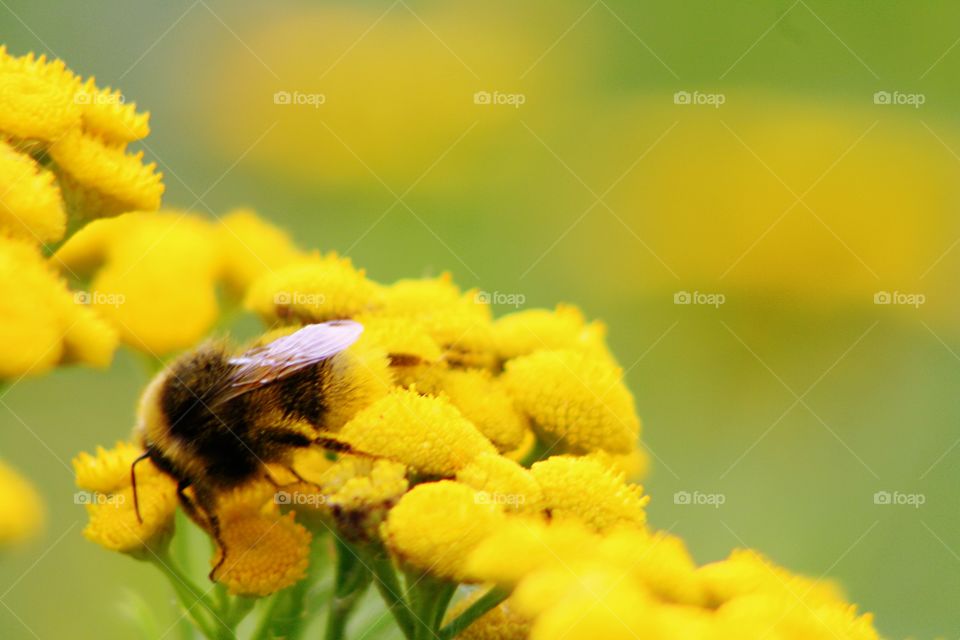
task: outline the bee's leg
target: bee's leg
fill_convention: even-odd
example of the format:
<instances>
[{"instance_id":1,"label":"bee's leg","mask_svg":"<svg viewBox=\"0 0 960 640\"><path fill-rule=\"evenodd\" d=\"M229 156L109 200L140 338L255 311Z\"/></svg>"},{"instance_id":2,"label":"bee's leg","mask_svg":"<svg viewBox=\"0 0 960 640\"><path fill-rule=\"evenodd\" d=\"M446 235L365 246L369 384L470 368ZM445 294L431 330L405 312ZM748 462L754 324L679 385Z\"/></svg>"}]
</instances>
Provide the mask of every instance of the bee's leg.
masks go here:
<instances>
[{"instance_id":1,"label":"bee's leg","mask_svg":"<svg viewBox=\"0 0 960 640\"><path fill-rule=\"evenodd\" d=\"M217 515L212 512L208 514L208 522L210 526L210 531L221 551L220 558L208 575L209 580L216 582L215 576L217 572L224 564L227 556L227 548L222 538L219 519Z\"/></svg>"},{"instance_id":2,"label":"bee's leg","mask_svg":"<svg viewBox=\"0 0 960 640\"><path fill-rule=\"evenodd\" d=\"M188 496L184 491L191 486L190 480L183 480L178 483L177 494L185 513L195 522L207 529L221 551L221 557L214 567L207 576L211 581L215 581L215 574L225 562L227 553L227 548L222 538L219 518L211 509L204 506L202 500L196 501Z\"/></svg>"},{"instance_id":3,"label":"bee's leg","mask_svg":"<svg viewBox=\"0 0 960 640\"><path fill-rule=\"evenodd\" d=\"M130 476L133 494L135 513L139 524L143 525L143 520L140 512L137 482L135 470L137 463L151 456L149 452L145 452L138 457L131 463L130 472Z\"/></svg>"},{"instance_id":4,"label":"bee's leg","mask_svg":"<svg viewBox=\"0 0 960 640\"><path fill-rule=\"evenodd\" d=\"M314 438L312 444L319 446L329 451L340 453L356 453L349 443L344 442L333 437L320 435Z\"/></svg>"}]
</instances>

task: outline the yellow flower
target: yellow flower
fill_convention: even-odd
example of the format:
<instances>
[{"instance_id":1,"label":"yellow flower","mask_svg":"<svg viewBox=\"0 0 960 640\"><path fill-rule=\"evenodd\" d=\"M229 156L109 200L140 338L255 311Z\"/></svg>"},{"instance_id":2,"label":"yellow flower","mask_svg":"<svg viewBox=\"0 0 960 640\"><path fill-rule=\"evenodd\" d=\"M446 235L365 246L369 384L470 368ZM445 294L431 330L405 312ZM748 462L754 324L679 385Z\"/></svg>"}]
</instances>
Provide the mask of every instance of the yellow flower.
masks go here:
<instances>
[{"instance_id":1,"label":"yellow flower","mask_svg":"<svg viewBox=\"0 0 960 640\"><path fill-rule=\"evenodd\" d=\"M77 302L82 300L73 294L31 243L8 238L0 234L0 344L4 345L0 358L0 379L44 372L56 364L66 362L81 362L97 366L106 366L110 361L117 342L116 332L91 309Z\"/></svg>"},{"instance_id":2,"label":"yellow flower","mask_svg":"<svg viewBox=\"0 0 960 640\"><path fill-rule=\"evenodd\" d=\"M598 531L603 532L619 525L643 526L646 520L645 507L650 497L642 495L642 486L625 483L622 475L617 474L601 463L589 457L554 456L531 466L531 472L543 491L543 506L555 520L575 519Z\"/></svg>"},{"instance_id":3,"label":"yellow flower","mask_svg":"<svg viewBox=\"0 0 960 640\"><path fill-rule=\"evenodd\" d=\"M402 563L441 577L461 581L466 578L463 570L466 557L482 540L500 526L504 517L496 506L478 501L474 489L450 480L418 485L404 495L390 512L382 528L382 536L387 546Z\"/></svg>"},{"instance_id":4,"label":"yellow flower","mask_svg":"<svg viewBox=\"0 0 960 640\"><path fill-rule=\"evenodd\" d=\"M156 164L143 165L143 151L131 155L127 153L123 143L110 142L101 137L75 129L65 134L51 144L50 154L56 165L56 170L61 176L61 183L69 209L78 216L88 218L107 217L134 211L152 211L159 208L163 191L162 174L155 172Z\"/></svg>"},{"instance_id":5,"label":"yellow flower","mask_svg":"<svg viewBox=\"0 0 960 640\"><path fill-rule=\"evenodd\" d=\"M542 500L542 491L530 471L511 460L502 456L490 453L482 453L457 472L456 480L471 487L477 491L479 497L490 503L499 505L509 512L522 512L535 513L540 509Z\"/></svg>"},{"instance_id":6,"label":"yellow flower","mask_svg":"<svg viewBox=\"0 0 960 640\"><path fill-rule=\"evenodd\" d=\"M256 279L263 275L300 259L302 255L287 233L257 216L252 210L239 209L231 212L222 217L216 231L223 255L223 276L226 284L235 295L241 296Z\"/></svg>"},{"instance_id":7,"label":"yellow flower","mask_svg":"<svg viewBox=\"0 0 960 640\"><path fill-rule=\"evenodd\" d=\"M149 459L142 460L136 467L136 483L140 517L143 521L138 520L131 481L131 464L141 452L130 444L119 442L112 450L98 448L94 456L82 452L73 461L78 487L86 491L76 494L79 501L85 504L90 519L83 533L90 540L108 549L144 557L148 550L160 548L172 533L174 513L178 502L176 492L176 481L155 467Z\"/></svg>"},{"instance_id":8,"label":"yellow flower","mask_svg":"<svg viewBox=\"0 0 960 640\"><path fill-rule=\"evenodd\" d=\"M517 410L511 397L500 380L493 378L488 371L477 369L449 370L442 376L442 391L459 410L470 421L502 451L512 450L520 446L526 433L529 429L529 423L525 415Z\"/></svg>"},{"instance_id":9,"label":"yellow flower","mask_svg":"<svg viewBox=\"0 0 960 640\"><path fill-rule=\"evenodd\" d=\"M537 444L537 439L536 435L531 429L527 429L523 434L523 438L519 446L512 450L503 452L503 456L508 458L516 462L522 462Z\"/></svg>"},{"instance_id":10,"label":"yellow flower","mask_svg":"<svg viewBox=\"0 0 960 640\"><path fill-rule=\"evenodd\" d=\"M135 141L144 138L150 133L149 120L149 113L137 113L136 104L126 102L119 90L115 91L108 88L100 89L96 86L94 78L89 78L78 91L74 101L80 103L84 130L101 136L108 141L122 143Z\"/></svg>"},{"instance_id":11,"label":"yellow flower","mask_svg":"<svg viewBox=\"0 0 960 640\"><path fill-rule=\"evenodd\" d=\"M448 272L436 279L401 280L383 290L382 306L376 312L381 315L401 318L419 323L444 351L447 361L454 366L492 367L495 360L492 336L492 315L489 307L475 291L461 293Z\"/></svg>"},{"instance_id":12,"label":"yellow flower","mask_svg":"<svg viewBox=\"0 0 960 640\"><path fill-rule=\"evenodd\" d=\"M518 407L530 417L536 430L550 442L558 440L573 452L586 452L601 449L616 453L628 453L635 445L640 431L640 423L635 411L633 398L622 379L622 371L604 360L582 352L567 350L540 351L508 361L503 378Z\"/></svg>"},{"instance_id":13,"label":"yellow flower","mask_svg":"<svg viewBox=\"0 0 960 640\"><path fill-rule=\"evenodd\" d=\"M29 481L12 468L0 461L0 545L4 546L21 542L36 536L42 527L44 518L41 498Z\"/></svg>"},{"instance_id":14,"label":"yellow flower","mask_svg":"<svg viewBox=\"0 0 960 640\"><path fill-rule=\"evenodd\" d=\"M465 573L475 580L493 582L506 586L514 585L527 575L540 568L552 566L557 563L571 562L584 557L598 543L598 538L579 522L573 521L545 523L542 519L515 516L507 518L506 522L480 543L466 560Z\"/></svg>"},{"instance_id":15,"label":"yellow flower","mask_svg":"<svg viewBox=\"0 0 960 640\"><path fill-rule=\"evenodd\" d=\"M59 188L52 173L42 168L28 155L19 151L0 138L0 228L10 234L34 242L45 243L58 241L65 233L66 217Z\"/></svg>"},{"instance_id":16,"label":"yellow flower","mask_svg":"<svg viewBox=\"0 0 960 640\"><path fill-rule=\"evenodd\" d=\"M441 380L447 369L442 350L421 325L404 317L388 317L366 313L355 316L355 320L365 327L360 340L379 346L387 355L397 384L404 387L416 386L421 392L433 393L440 390Z\"/></svg>"},{"instance_id":17,"label":"yellow flower","mask_svg":"<svg viewBox=\"0 0 960 640\"><path fill-rule=\"evenodd\" d=\"M457 636L458 640L527 640L531 627L531 620L519 614L509 598L476 620ZM453 606L447 616L447 624L485 593L482 589L478 589Z\"/></svg>"},{"instance_id":18,"label":"yellow flower","mask_svg":"<svg viewBox=\"0 0 960 640\"><path fill-rule=\"evenodd\" d=\"M9 55L4 47L0 47L0 133L24 140L53 141L71 129L80 126L81 108L74 98L81 82L60 60L47 61L45 56L35 58L33 53L18 58Z\"/></svg>"},{"instance_id":19,"label":"yellow flower","mask_svg":"<svg viewBox=\"0 0 960 640\"><path fill-rule=\"evenodd\" d=\"M245 304L248 309L257 313L267 322L275 321L311 323L352 317L368 309L376 302L380 286L366 278L364 271L355 268L349 258L340 258L334 252L325 256L315 255L266 273L252 283L247 293Z\"/></svg>"},{"instance_id":20,"label":"yellow flower","mask_svg":"<svg viewBox=\"0 0 960 640\"><path fill-rule=\"evenodd\" d=\"M309 561L310 534L305 528L294 521L294 512L282 515L240 511L221 518L221 534L227 553L222 565L215 572L214 579L228 587L229 593L252 596L265 596L296 583L304 577ZM215 567L222 559L223 549L219 549L212 562Z\"/></svg>"},{"instance_id":21,"label":"yellow flower","mask_svg":"<svg viewBox=\"0 0 960 640\"><path fill-rule=\"evenodd\" d=\"M404 465L393 461L360 456L344 455L335 462L326 461L323 455L312 449L297 453L294 465L299 475L309 482L284 485L278 494L299 513L309 518L317 514L331 516L341 535L351 541L369 541L378 538L380 525L387 511L409 488Z\"/></svg>"},{"instance_id":22,"label":"yellow flower","mask_svg":"<svg viewBox=\"0 0 960 640\"><path fill-rule=\"evenodd\" d=\"M775 594L802 594L803 600L812 603L834 603L843 602L843 596L836 584L831 581L816 581L805 577L792 574L786 570L773 564L757 551L746 549L733 550L727 559L705 565L697 571L709 603L718 605L744 595L761 592Z\"/></svg>"},{"instance_id":23,"label":"yellow flower","mask_svg":"<svg viewBox=\"0 0 960 640\"><path fill-rule=\"evenodd\" d=\"M32 154L35 159L50 159L49 170L58 177L63 200L69 213L79 219L88 219L138 210L158 209L163 191L162 176L155 172L155 164L143 165L142 153L127 154L126 143L145 137L149 133L148 114L138 114L134 104L124 104L122 95L117 91L97 89L93 78L84 83L59 60L49 61L43 56L13 57L0 47L0 138L6 138L20 151ZM49 190L46 194L44 223L37 234L41 241L56 240L62 235L63 215L54 215Z\"/></svg>"},{"instance_id":24,"label":"yellow flower","mask_svg":"<svg viewBox=\"0 0 960 640\"><path fill-rule=\"evenodd\" d=\"M159 355L192 346L208 332L218 316L216 284L220 266L220 259L211 225L200 218L178 212L169 211L155 214L136 213L92 222L70 238L55 255L67 268L82 274L93 274L90 296L94 307L116 327L125 343L137 349Z\"/></svg>"},{"instance_id":25,"label":"yellow flower","mask_svg":"<svg viewBox=\"0 0 960 640\"><path fill-rule=\"evenodd\" d=\"M623 474L626 479L630 481L639 480L646 476L649 470L649 456L645 450L639 446L635 446L629 453L621 454L614 454L601 450L591 453L590 457L606 465L618 473Z\"/></svg>"},{"instance_id":26,"label":"yellow flower","mask_svg":"<svg viewBox=\"0 0 960 640\"><path fill-rule=\"evenodd\" d=\"M705 604L702 585L693 560L681 539L664 532L651 533L640 528L625 528L614 531L602 539L596 547L597 558L630 574L633 579L643 584L651 593L668 602L695 605Z\"/></svg>"},{"instance_id":27,"label":"yellow flower","mask_svg":"<svg viewBox=\"0 0 960 640\"><path fill-rule=\"evenodd\" d=\"M558 305L555 310L537 309L524 310L509 314L498 319L493 326L493 335L498 356L503 360L531 354L536 351L561 349L582 350L606 359L613 364L614 360L605 343L606 326L597 321L587 324L582 313L577 307L569 305Z\"/></svg>"},{"instance_id":28,"label":"yellow flower","mask_svg":"<svg viewBox=\"0 0 960 640\"><path fill-rule=\"evenodd\" d=\"M496 453L494 447L446 398L421 396L414 390L396 389L361 411L341 430L339 437L352 446L357 452L389 458L405 464L423 474L441 476L452 476L482 452Z\"/></svg>"},{"instance_id":29,"label":"yellow flower","mask_svg":"<svg viewBox=\"0 0 960 640\"><path fill-rule=\"evenodd\" d=\"M787 640L879 640L870 614L857 615L856 607L839 603L829 603L809 605L799 604L795 597L790 595L761 593L736 598L717 609L717 637L756 640L771 638Z\"/></svg>"}]
</instances>

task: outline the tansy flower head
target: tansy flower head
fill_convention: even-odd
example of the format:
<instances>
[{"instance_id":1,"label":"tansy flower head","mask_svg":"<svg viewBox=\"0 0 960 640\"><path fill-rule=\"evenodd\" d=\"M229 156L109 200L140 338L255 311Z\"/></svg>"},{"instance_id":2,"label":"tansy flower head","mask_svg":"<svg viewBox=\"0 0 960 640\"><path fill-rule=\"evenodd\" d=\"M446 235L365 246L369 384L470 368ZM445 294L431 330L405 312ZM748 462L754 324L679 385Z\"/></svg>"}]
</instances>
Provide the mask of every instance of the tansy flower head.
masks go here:
<instances>
[{"instance_id":1,"label":"tansy flower head","mask_svg":"<svg viewBox=\"0 0 960 640\"><path fill-rule=\"evenodd\" d=\"M716 637L758 640L765 638L776 638L786 640L878 640L879 636L874 628L871 614L858 615L855 607L841 603L799 604L796 595L759 593L736 598L720 607L716 613Z\"/></svg>"},{"instance_id":2,"label":"tansy flower head","mask_svg":"<svg viewBox=\"0 0 960 640\"><path fill-rule=\"evenodd\" d=\"M59 60L47 61L45 56L35 57L33 53L17 58L9 55L3 46L0 50L0 133L23 140L52 141L60 137L73 128L79 128L81 120L81 108L74 98L80 86L80 80Z\"/></svg>"},{"instance_id":3,"label":"tansy flower head","mask_svg":"<svg viewBox=\"0 0 960 640\"><path fill-rule=\"evenodd\" d=\"M31 538L39 533L43 523L44 517L41 498L32 485L11 467L0 461L0 546L15 544Z\"/></svg>"},{"instance_id":4,"label":"tansy flower head","mask_svg":"<svg viewBox=\"0 0 960 640\"><path fill-rule=\"evenodd\" d=\"M458 481L471 487L478 492L478 498L503 507L506 512L520 512L535 513L540 509L542 498L542 491L530 471L513 461L502 456L490 453L482 453L457 472L456 477Z\"/></svg>"},{"instance_id":5,"label":"tansy flower head","mask_svg":"<svg viewBox=\"0 0 960 640\"><path fill-rule=\"evenodd\" d=\"M644 585L653 594L668 602L696 605L704 605L704 594L693 560L681 539L663 532L652 533L640 528L622 528L606 536L600 541L595 550L596 557L629 573L631 577Z\"/></svg>"},{"instance_id":6,"label":"tansy flower head","mask_svg":"<svg viewBox=\"0 0 960 640\"><path fill-rule=\"evenodd\" d=\"M343 428L338 436L353 447L357 452L389 458L405 464L422 474L438 476L451 476L482 452L496 453L492 444L444 397L421 396L414 390L396 389L360 412Z\"/></svg>"},{"instance_id":7,"label":"tansy flower head","mask_svg":"<svg viewBox=\"0 0 960 640\"><path fill-rule=\"evenodd\" d=\"M266 273L250 286L245 301L246 307L260 315L267 322L283 321L287 322L314 323L337 319L350 318L368 309L375 303L380 290L378 285L366 278L364 271L355 268L349 258L340 258L334 252L325 256L313 256Z\"/></svg>"},{"instance_id":8,"label":"tansy flower head","mask_svg":"<svg viewBox=\"0 0 960 640\"><path fill-rule=\"evenodd\" d=\"M66 216L59 188L56 183L54 174L40 167L32 157L18 150L0 138L0 228L9 234L34 242L45 243L58 241L65 233Z\"/></svg>"},{"instance_id":9,"label":"tansy flower head","mask_svg":"<svg viewBox=\"0 0 960 640\"><path fill-rule=\"evenodd\" d=\"M540 351L507 362L503 379L517 406L530 417L536 430L549 442L559 441L573 452L587 452L599 449L626 454L634 446L639 434L640 423L635 411L633 397L622 381L622 371L608 362L587 353L569 350Z\"/></svg>"},{"instance_id":10,"label":"tansy flower head","mask_svg":"<svg viewBox=\"0 0 960 640\"><path fill-rule=\"evenodd\" d=\"M212 562L215 567L223 560L214 573L214 579L226 585L230 593L252 596L265 596L291 585L304 578L309 561L309 551L311 536L305 528L294 521L294 512L283 515L238 512L221 519L221 536L228 555L223 559L223 549L219 549Z\"/></svg>"},{"instance_id":11,"label":"tansy flower head","mask_svg":"<svg viewBox=\"0 0 960 640\"><path fill-rule=\"evenodd\" d=\"M533 309L518 311L499 318L493 325L493 334L497 355L504 361L541 350L571 349L587 351L612 363L614 360L605 343L606 327L598 321L587 324L581 311L576 307L568 305L558 305L555 310Z\"/></svg>"},{"instance_id":12,"label":"tansy flower head","mask_svg":"<svg viewBox=\"0 0 960 640\"><path fill-rule=\"evenodd\" d=\"M448 362L454 366L492 367L495 360L492 337L492 315L489 307L475 291L461 293L448 273L434 279L401 280L385 288L378 314L419 322L444 351Z\"/></svg>"},{"instance_id":13,"label":"tansy flower head","mask_svg":"<svg viewBox=\"0 0 960 640\"><path fill-rule=\"evenodd\" d=\"M404 495L390 512L382 528L383 539L387 546L404 564L440 577L461 580L465 577L463 564L470 551L502 523L504 516L496 506L479 501L474 490L460 483L449 481L440 481L418 485Z\"/></svg>"},{"instance_id":14,"label":"tansy flower head","mask_svg":"<svg viewBox=\"0 0 960 640\"><path fill-rule=\"evenodd\" d=\"M93 311L74 295L32 244L0 235L0 344L5 345L0 355L0 379L40 373L61 362L81 362L97 366L109 365L117 340L116 332Z\"/></svg>"},{"instance_id":15,"label":"tansy flower head","mask_svg":"<svg viewBox=\"0 0 960 640\"><path fill-rule=\"evenodd\" d=\"M606 465L618 473L622 473L627 480L632 481L644 478L649 470L649 456L643 447L637 443L629 453L615 454L602 450L598 450L590 454L590 457Z\"/></svg>"},{"instance_id":16,"label":"tansy flower head","mask_svg":"<svg viewBox=\"0 0 960 640\"><path fill-rule=\"evenodd\" d=\"M51 144L50 154L61 177L61 183L68 208L75 216L90 218L107 217L133 211L152 211L159 208L163 191L162 174L157 173L155 164L143 165L143 152L129 154L122 143L111 142L102 137L75 129L63 135Z\"/></svg>"},{"instance_id":17,"label":"tansy flower head","mask_svg":"<svg viewBox=\"0 0 960 640\"><path fill-rule=\"evenodd\" d=\"M302 258L302 254L297 248L287 233L257 216L252 210L238 209L227 214L221 218L216 228L216 234L221 247L223 258L223 277L228 288L236 295L241 297L253 281L264 274L276 270Z\"/></svg>"},{"instance_id":18,"label":"tansy flower head","mask_svg":"<svg viewBox=\"0 0 960 640\"><path fill-rule=\"evenodd\" d=\"M529 428L529 422L524 414L517 410L513 400L500 380L494 378L488 371L479 369L454 369L445 372L442 378L442 391L459 410L470 421L502 451L509 451L519 446Z\"/></svg>"},{"instance_id":19,"label":"tansy flower head","mask_svg":"<svg viewBox=\"0 0 960 640\"><path fill-rule=\"evenodd\" d=\"M626 483L623 478L601 463L588 457L555 456L531 466L531 472L543 491L543 506L556 520L575 519L600 532L608 530L619 525L643 526L646 520L645 507L650 498L642 495L642 487Z\"/></svg>"},{"instance_id":20,"label":"tansy flower head","mask_svg":"<svg viewBox=\"0 0 960 640\"><path fill-rule=\"evenodd\" d=\"M132 142L146 137L150 131L148 113L138 113L135 103L125 101L119 90L113 90L108 87L103 89L97 87L94 78L89 78L78 91L74 99L81 107L83 127L89 132L102 136L105 140L116 143Z\"/></svg>"},{"instance_id":21,"label":"tansy flower head","mask_svg":"<svg viewBox=\"0 0 960 640\"><path fill-rule=\"evenodd\" d=\"M204 220L181 212L169 211L156 214L136 213L90 223L69 239L56 254L56 259L75 272L93 275L90 285L93 306L116 326L124 341L133 347L151 354L164 354L193 345L208 332L218 316L216 286L220 263L212 227Z\"/></svg>"},{"instance_id":22,"label":"tansy flower head","mask_svg":"<svg viewBox=\"0 0 960 640\"><path fill-rule=\"evenodd\" d=\"M353 318L365 327L361 341L376 345L387 354L397 384L406 387L414 385L422 392L431 393L439 391L442 378L447 369L441 349L422 325L402 317L381 316L376 314L364 313Z\"/></svg>"},{"instance_id":23,"label":"tansy flower head","mask_svg":"<svg viewBox=\"0 0 960 640\"><path fill-rule=\"evenodd\" d=\"M597 543L598 537L581 524L575 521L545 523L541 518L510 517L475 548L466 562L465 573L475 580L493 582L506 586L513 586L525 576L538 569L581 558Z\"/></svg>"},{"instance_id":24,"label":"tansy flower head","mask_svg":"<svg viewBox=\"0 0 960 640\"><path fill-rule=\"evenodd\" d=\"M176 481L156 468L149 459L143 460L136 467L137 502L135 504L130 472L131 464L141 452L129 444L120 442L112 449L98 448L94 456L82 452L73 461L78 487L88 492L80 494L88 512L89 522L84 531L84 536L108 549L145 557L147 550L162 547L172 531L174 514L177 504ZM138 504L140 518L136 517Z\"/></svg>"}]
</instances>

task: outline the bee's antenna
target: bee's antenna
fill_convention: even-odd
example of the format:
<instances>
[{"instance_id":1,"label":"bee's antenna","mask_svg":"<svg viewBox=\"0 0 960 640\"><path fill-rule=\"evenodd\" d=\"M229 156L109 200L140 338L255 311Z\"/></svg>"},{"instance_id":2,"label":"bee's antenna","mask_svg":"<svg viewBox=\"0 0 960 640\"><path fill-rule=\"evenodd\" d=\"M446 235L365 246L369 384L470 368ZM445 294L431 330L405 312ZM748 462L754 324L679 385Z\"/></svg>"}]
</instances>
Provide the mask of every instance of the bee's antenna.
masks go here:
<instances>
[{"instance_id":1,"label":"bee's antenna","mask_svg":"<svg viewBox=\"0 0 960 640\"><path fill-rule=\"evenodd\" d=\"M136 516L139 524L143 525L143 520L139 508L139 503L137 485L135 469L137 464L150 456L149 452L145 452L132 462L130 470L131 481L133 492L134 504Z\"/></svg>"}]
</instances>

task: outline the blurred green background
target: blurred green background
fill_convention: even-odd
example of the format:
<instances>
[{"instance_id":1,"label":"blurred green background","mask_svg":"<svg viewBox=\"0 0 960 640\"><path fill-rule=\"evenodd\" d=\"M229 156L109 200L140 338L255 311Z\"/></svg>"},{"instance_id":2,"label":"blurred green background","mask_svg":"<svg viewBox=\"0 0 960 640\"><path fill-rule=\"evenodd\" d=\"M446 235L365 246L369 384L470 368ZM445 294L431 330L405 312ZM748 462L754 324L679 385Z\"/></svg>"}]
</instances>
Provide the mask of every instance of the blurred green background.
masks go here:
<instances>
[{"instance_id":1,"label":"blurred green background","mask_svg":"<svg viewBox=\"0 0 960 640\"><path fill-rule=\"evenodd\" d=\"M608 323L610 339L637 399L652 460L650 522L684 537L699 562L720 559L734 546L754 546L796 572L836 577L887 637L954 637L960 626L960 323L955 283L960 272L960 118L960 5L953 2L829 2L825 0L660 3L612 0L447 3L410 0L391 2L64 1L0 0L0 38L13 53L46 52L151 110L153 131L143 148L166 172L166 204L212 215L246 204L293 233L302 246L345 252L379 281L451 271L460 285L522 298L524 308L570 301ZM169 594L153 570L83 541L84 509L72 502L71 456L128 435L137 393L148 377L135 355L123 352L108 373L68 369L14 385L0 409L0 454L39 484L50 510L44 538L0 560L0 638L128 638L132 633L120 613L133 592L154 603L161 633L173 620ZM874 503L881 491L924 495L922 507ZM720 306L674 303L677 292L723 294ZM922 294L922 306L873 303L879 292ZM674 501L683 492L724 495L720 508ZM276 104L274 93L289 92L292 104ZM296 95L314 95L313 104L296 104ZM234 330L255 331L249 319Z\"/></svg>"}]
</instances>

